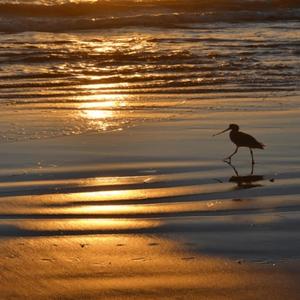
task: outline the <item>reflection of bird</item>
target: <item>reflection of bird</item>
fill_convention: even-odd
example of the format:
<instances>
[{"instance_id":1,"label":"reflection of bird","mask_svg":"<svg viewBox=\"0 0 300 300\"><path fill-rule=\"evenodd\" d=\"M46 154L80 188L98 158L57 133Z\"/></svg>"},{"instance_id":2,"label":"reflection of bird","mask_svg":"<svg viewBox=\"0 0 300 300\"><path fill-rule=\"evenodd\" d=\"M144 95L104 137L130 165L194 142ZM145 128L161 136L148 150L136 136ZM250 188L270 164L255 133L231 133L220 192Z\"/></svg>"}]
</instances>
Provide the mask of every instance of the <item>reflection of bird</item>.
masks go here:
<instances>
[{"instance_id":1,"label":"reflection of bird","mask_svg":"<svg viewBox=\"0 0 300 300\"><path fill-rule=\"evenodd\" d=\"M219 133L214 135L215 136L223 133L230 130L230 138L232 142L236 145L236 148L234 152L227 158L225 159L231 162L231 158L236 154L240 146L241 147L245 147L249 148L251 155L252 160L252 164L254 164L253 152L252 149L264 149L265 145L264 145L256 140L255 138L248 134L239 131L239 126L235 124L230 124L228 128Z\"/></svg>"},{"instance_id":2,"label":"reflection of bird","mask_svg":"<svg viewBox=\"0 0 300 300\"><path fill-rule=\"evenodd\" d=\"M229 182L233 182L237 184L238 189L247 189L261 186L261 184L256 183L256 182L264 180L264 176L262 175L253 175L254 170L254 166L252 163L251 173L250 175L242 176L240 176L237 170L234 165L233 165L229 162L226 161L226 162L233 170L236 176L232 176L229 178Z\"/></svg>"}]
</instances>

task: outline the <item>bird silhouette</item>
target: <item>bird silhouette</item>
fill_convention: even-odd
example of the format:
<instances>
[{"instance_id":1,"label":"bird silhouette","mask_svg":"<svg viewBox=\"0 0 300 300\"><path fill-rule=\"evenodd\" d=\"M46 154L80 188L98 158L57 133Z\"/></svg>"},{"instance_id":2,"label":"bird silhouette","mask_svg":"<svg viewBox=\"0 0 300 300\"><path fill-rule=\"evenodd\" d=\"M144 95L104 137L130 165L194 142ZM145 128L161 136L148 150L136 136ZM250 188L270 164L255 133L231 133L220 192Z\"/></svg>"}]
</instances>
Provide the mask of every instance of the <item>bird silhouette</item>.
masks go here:
<instances>
[{"instance_id":1,"label":"bird silhouette","mask_svg":"<svg viewBox=\"0 0 300 300\"><path fill-rule=\"evenodd\" d=\"M253 136L250 135L243 132L239 131L239 126L236 124L230 124L228 128L212 136L215 136L223 133L230 130L230 135L229 135L231 140L236 146L236 148L234 152L226 158L225 159L226 161L231 162L231 158L237 153L239 148L241 147L245 147L249 148L251 155L252 161L252 165L256 164L255 163L253 155L253 150L251 149L264 149L265 145L256 140Z\"/></svg>"}]
</instances>

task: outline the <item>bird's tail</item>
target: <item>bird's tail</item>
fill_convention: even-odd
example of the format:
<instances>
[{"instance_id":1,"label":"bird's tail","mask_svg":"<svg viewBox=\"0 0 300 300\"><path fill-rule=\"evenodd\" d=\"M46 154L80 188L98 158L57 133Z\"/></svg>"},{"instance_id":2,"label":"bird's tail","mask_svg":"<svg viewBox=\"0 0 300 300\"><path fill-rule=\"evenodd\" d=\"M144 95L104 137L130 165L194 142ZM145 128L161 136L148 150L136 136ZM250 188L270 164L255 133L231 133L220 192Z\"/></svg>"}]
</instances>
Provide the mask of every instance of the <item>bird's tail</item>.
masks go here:
<instances>
[{"instance_id":1,"label":"bird's tail","mask_svg":"<svg viewBox=\"0 0 300 300\"><path fill-rule=\"evenodd\" d=\"M264 144L259 142L260 148L261 149L263 149L267 146Z\"/></svg>"}]
</instances>

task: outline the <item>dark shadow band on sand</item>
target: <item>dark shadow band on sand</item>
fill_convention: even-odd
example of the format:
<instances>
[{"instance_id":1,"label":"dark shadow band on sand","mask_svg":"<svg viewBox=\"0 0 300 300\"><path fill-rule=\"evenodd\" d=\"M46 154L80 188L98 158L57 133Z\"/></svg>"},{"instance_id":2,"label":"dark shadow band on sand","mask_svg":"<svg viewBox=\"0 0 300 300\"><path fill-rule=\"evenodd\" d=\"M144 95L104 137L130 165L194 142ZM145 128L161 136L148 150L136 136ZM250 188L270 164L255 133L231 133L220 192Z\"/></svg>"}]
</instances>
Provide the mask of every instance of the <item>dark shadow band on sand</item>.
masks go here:
<instances>
[{"instance_id":1,"label":"dark shadow band on sand","mask_svg":"<svg viewBox=\"0 0 300 300\"><path fill-rule=\"evenodd\" d=\"M193 218L193 219L188 220L192 222L184 222L179 219L173 220L169 223L154 225L148 227L126 228L119 228L115 229L111 228L105 229L69 229L39 230L22 228L16 225L8 224L4 224L0 225L0 238L11 237L21 237L64 236L76 236L95 235L118 234L148 234L177 233L202 233L202 234L218 232L236 233L245 232L245 234L251 230L254 232L263 232L284 231L288 231L292 233L297 233L299 230L300 220L295 219L291 220L279 220L270 224L262 224L254 227L248 223L239 223L237 224L233 223L206 221Z\"/></svg>"},{"instance_id":2,"label":"dark shadow band on sand","mask_svg":"<svg viewBox=\"0 0 300 300\"><path fill-rule=\"evenodd\" d=\"M124 213L116 214L107 214L87 213L83 214L77 213L60 213L46 214L32 213L24 214L20 213L14 214L0 214L0 220L18 220L22 219L31 220L46 220L75 219L81 220L88 219L99 219L97 220L106 219L156 219L188 217L194 217L201 216L205 217L212 216L230 216L239 215L258 214L262 214L280 212L300 212L300 205L294 205L282 206L278 205L278 206L270 208L261 208L259 207L255 208L241 209L240 207L237 209L230 209L211 211L191 211L175 212L153 213L142 213L134 214L136 213L128 214Z\"/></svg>"},{"instance_id":3,"label":"dark shadow band on sand","mask_svg":"<svg viewBox=\"0 0 300 300\"><path fill-rule=\"evenodd\" d=\"M106 229L66 230L33 230L21 228L13 225L0 225L0 239L31 238L52 238L79 237L78 244L80 244L80 239L88 236L93 236L101 241L101 237L115 235L121 238L122 236L149 235L153 238L154 236L163 239L175 240L178 244L187 249L191 255L205 254L211 256L249 259L255 261L300 259L300 249L299 230L299 220L290 220L288 221L281 221L263 226L252 227L248 224L210 223L182 223L164 224L147 228ZM276 237L276 235L280 230L281 234ZM93 241L97 244L97 239Z\"/></svg>"}]
</instances>

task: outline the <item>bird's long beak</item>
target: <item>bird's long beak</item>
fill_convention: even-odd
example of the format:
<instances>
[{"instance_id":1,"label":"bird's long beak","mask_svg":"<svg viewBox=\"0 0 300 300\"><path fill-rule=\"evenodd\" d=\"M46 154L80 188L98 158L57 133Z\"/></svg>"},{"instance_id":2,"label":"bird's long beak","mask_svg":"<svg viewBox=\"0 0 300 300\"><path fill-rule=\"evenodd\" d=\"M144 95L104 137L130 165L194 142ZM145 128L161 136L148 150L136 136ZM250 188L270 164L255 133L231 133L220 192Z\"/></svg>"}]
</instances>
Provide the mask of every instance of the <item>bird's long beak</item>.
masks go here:
<instances>
[{"instance_id":1,"label":"bird's long beak","mask_svg":"<svg viewBox=\"0 0 300 300\"><path fill-rule=\"evenodd\" d=\"M214 136L220 135L221 134L229 130L230 130L229 126L228 128L218 133L213 135Z\"/></svg>"}]
</instances>

